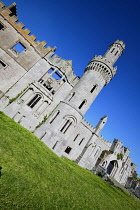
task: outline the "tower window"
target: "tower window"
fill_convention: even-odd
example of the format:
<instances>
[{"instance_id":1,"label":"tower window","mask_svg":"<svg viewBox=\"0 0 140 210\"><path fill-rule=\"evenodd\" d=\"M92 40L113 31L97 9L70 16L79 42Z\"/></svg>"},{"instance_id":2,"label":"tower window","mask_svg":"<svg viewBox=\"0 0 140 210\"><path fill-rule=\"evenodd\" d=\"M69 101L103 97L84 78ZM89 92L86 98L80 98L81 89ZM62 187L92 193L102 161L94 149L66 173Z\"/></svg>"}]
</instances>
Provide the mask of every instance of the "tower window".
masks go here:
<instances>
[{"instance_id":1,"label":"tower window","mask_svg":"<svg viewBox=\"0 0 140 210\"><path fill-rule=\"evenodd\" d=\"M81 105L80 103L79 109L81 109L86 102L86 100L85 100L83 101L82 101Z\"/></svg>"},{"instance_id":2,"label":"tower window","mask_svg":"<svg viewBox=\"0 0 140 210\"><path fill-rule=\"evenodd\" d=\"M82 142L83 142L84 138L83 137L79 144L80 146Z\"/></svg>"},{"instance_id":3,"label":"tower window","mask_svg":"<svg viewBox=\"0 0 140 210\"><path fill-rule=\"evenodd\" d=\"M66 153L69 154L72 148L68 146L65 150Z\"/></svg>"},{"instance_id":4,"label":"tower window","mask_svg":"<svg viewBox=\"0 0 140 210\"><path fill-rule=\"evenodd\" d=\"M0 61L0 69L7 67L6 66L6 65L1 59Z\"/></svg>"},{"instance_id":5,"label":"tower window","mask_svg":"<svg viewBox=\"0 0 140 210\"><path fill-rule=\"evenodd\" d=\"M118 51L116 51L115 56L118 54Z\"/></svg>"},{"instance_id":6,"label":"tower window","mask_svg":"<svg viewBox=\"0 0 140 210\"><path fill-rule=\"evenodd\" d=\"M33 98L27 105L31 107L32 108L38 103L41 98L42 97L38 94L36 94Z\"/></svg>"},{"instance_id":7,"label":"tower window","mask_svg":"<svg viewBox=\"0 0 140 210\"><path fill-rule=\"evenodd\" d=\"M17 55L22 52L27 48L23 47L25 46L23 45L19 42L12 48L11 47L12 52Z\"/></svg>"},{"instance_id":8,"label":"tower window","mask_svg":"<svg viewBox=\"0 0 140 210\"><path fill-rule=\"evenodd\" d=\"M78 139L79 134L77 134L73 141L76 141L77 137Z\"/></svg>"},{"instance_id":9,"label":"tower window","mask_svg":"<svg viewBox=\"0 0 140 210\"><path fill-rule=\"evenodd\" d=\"M94 90L96 89L97 85L94 85L90 92L93 93Z\"/></svg>"},{"instance_id":10,"label":"tower window","mask_svg":"<svg viewBox=\"0 0 140 210\"><path fill-rule=\"evenodd\" d=\"M114 47L111 52L112 54L115 49Z\"/></svg>"}]
</instances>

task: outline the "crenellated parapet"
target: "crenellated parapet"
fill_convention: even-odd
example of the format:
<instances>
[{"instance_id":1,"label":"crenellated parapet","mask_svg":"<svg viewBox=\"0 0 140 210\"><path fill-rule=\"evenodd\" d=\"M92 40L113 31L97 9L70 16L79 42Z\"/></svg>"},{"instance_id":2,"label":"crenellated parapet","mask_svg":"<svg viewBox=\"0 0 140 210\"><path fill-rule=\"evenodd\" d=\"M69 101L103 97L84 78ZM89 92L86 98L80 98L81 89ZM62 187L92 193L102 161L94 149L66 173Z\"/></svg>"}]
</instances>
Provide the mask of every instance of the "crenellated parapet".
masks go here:
<instances>
[{"instance_id":1,"label":"crenellated parapet","mask_svg":"<svg viewBox=\"0 0 140 210\"><path fill-rule=\"evenodd\" d=\"M105 85L107 85L114 76L116 73L117 67L112 67L110 62L105 58L102 56L95 56L88 65L85 70L85 71L92 70L93 70L100 73L105 81Z\"/></svg>"},{"instance_id":2,"label":"crenellated parapet","mask_svg":"<svg viewBox=\"0 0 140 210\"><path fill-rule=\"evenodd\" d=\"M125 48L125 45L123 41L116 40L112 45L110 45L109 49L107 51L104 56L98 55L100 56L95 56L89 63L85 70L86 71L92 70L96 72L100 73L100 75L105 82L104 83L106 86L114 76L116 73L117 67L112 66L114 65L114 64L117 60L122 54Z\"/></svg>"},{"instance_id":3,"label":"crenellated parapet","mask_svg":"<svg viewBox=\"0 0 140 210\"><path fill-rule=\"evenodd\" d=\"M0 12L1 16L11 24L15 29L19 33L29 42L31 46L33 46L38 54L42 57L43 57L51 51L55 51L56 48L54 47L55 48L48 47L50 46L44 47L48 44L44 41L40 42L41 41L36 41L35 42L36 38L34 35L30 35L31 31L28 28L24 29L25 25L21 22L18 22L17 24L18 18L14 13L13 15L12 9L15 8L16 8L16 3L11 4L10 6L6 7L5 6L3 2L0 2Z\"/></svg>"}]
</instances>

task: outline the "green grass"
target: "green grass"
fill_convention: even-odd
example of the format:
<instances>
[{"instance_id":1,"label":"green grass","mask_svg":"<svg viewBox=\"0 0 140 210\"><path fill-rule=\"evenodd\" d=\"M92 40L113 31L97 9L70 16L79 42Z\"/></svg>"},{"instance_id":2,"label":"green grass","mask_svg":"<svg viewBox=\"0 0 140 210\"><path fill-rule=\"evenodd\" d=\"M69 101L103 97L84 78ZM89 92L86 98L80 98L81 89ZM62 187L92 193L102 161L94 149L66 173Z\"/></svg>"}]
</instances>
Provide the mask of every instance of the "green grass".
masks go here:
<instances>
[{"instance_id":1,"label":"green grass","mask_svg":"<svg viewBox=\"0 0 140 210\"><path fill-rule=\"evenodd\" d=\"M53 210L57 209L64 210L62 209L88 210L92 209L105 210L119 210L140 209L140 204L127 194L108 184L99 177L93 174L89 171L80 167L73 162L68 160L65 158L59 158L38 139L31 133L0 112L0 166L2 166L2 175L0 179L1 186L0 187L0 209L5 209L9 210L14 209L28 209L32 210L35 209L39 210L46 209Z\"/></svg>"}]
</instances>

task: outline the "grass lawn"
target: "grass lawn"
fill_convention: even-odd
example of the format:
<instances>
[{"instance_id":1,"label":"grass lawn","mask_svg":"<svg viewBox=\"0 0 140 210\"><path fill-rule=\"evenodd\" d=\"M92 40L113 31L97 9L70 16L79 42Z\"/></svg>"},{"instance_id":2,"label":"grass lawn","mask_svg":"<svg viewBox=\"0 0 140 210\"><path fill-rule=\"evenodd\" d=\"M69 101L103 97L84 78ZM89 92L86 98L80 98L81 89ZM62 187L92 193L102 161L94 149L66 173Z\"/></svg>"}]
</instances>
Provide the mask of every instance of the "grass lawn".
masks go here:
<instances>
[{"instance_id":1,"label":"grass lawn","mask_svg":"<svg viewBox=\"0 0 140 210\"><path fill-rule=\"evenodd\" d=\"M59 158L45 145L38 138L8 117L1 112L0 113L0 166L2 166L2 174L0 180L0 210L4 209L9 210L14 209L28 209L32 210L35 209L40 210L45 209L50 210L61 209L90 210L98 209L99 210L130 210L128 209L140 210L140 204L130 196L114 187L110 185L99 177L93 174L89 171L80 167L73 162L64 158Z\"/></svg>"}]
</instances>

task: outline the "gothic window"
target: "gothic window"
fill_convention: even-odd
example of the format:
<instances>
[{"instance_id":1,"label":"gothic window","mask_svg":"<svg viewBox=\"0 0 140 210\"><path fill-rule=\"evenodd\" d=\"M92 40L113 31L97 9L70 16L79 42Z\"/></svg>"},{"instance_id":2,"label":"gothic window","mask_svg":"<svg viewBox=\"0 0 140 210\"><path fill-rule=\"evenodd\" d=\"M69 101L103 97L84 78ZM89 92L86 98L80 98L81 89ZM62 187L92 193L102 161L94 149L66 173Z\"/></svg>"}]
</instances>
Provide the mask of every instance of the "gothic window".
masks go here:
<instances>
[{"instance_id":1,"label":"gothic window","mask_svg":"<svg viewBox=\"0 0 140 210\"><path fill-rule=\"evenodd\" d=\"M6 65L1 59L0 61L0 69L4 69L6 66Z\"/></svg>"},{"instance_id":2,"label":"gothic window","mask_svg":"<svg viewBox=\"0 0 140 210\"><path fill-rule=\"evenodd\" d=\"M80 134L77 134L74 139L73 141L77 141L76 140Z\"/></svg>"},{"instance_id":3,"label":"gothic window","mask_svg":"<svg viewBox=\"0 0 140 210\"><path fill-rule=\"evenodd\" d=\"M4 26L0 21L0 30L4 30L5 27Z\"/></svg>"},{"instance_id":4,"label":"gothic window","mask_svg":"<svg viewBox=\"0 0 140 210\"><path fill-rule=\"evenodd\" d=\"M94 85L91 90L90 92L93 93L93 92L97 87L97 85Z\"/></svg>"},{"instance_id":5,"label":"gothic window","mask_svg":"<svg viewBox=\"0 0 140 210\"><path fill-rule=\"evenodd\" d=\"M51 125L55 119L56 119L60 112L59 109L54 115L50 122Z\"/></svg>"},{"instance_id":6,"label":"gothic window","mask_svg":"<svg viewBox=\"0 0 140 210\"><path fill-rule=\"evenodd\" d=\"M67 120L64 125L61 129L60 131L64 134L65 134L68 129L69 129L72 124L73 123L69 120Z\"/></svg>"},{"instance_id":7,"label":"gothic window","mask_svg":"<svg viewBox=\"0 0 140 210\"><path fill-rule=\"evenodd\" d=\"M68 116L67 116L63 125L60 130L60 133L61 131L64 135L71 127L73 127L76 122L76 119L74 117Z\"/></svg>"},{"instance_id":8,"label":"gothic window","mask_svg":"<svg viewBox=\"0 0 140 210\"><path fill-rule=\"evenodd\" d=\"M72 148L68 146L65 150L66 153L69 154Z\"/></svg>"},{"instance_id":9,"label":"gothic window","mask_svg":"<svg viewBox=\"0 0 140 210\"><path fill-rule=\"evenodd\" d=\"M79 144L80 146L82 142L83 142L84 138L83 137Z\"/></svg>"},{"instance_id":10,"label":"gothic window","mask_svg":"<svg viewBox=\"0 0 140 210\"><path fill-rule=\"evenodd\" d=\"M86 100L82 101L82 102L79 107L80 110L84 105L86 102Z\"/></svg>"},{"instance_id":11,"label":"gothic window","mask_svg":"<svg viewBox=\"0 0 140 210\"><path fill-rule=\"evenodd\" d=\"M69 100L69 101L74 97L75 93L74 91L73 93L71 93Z\"/></svg>"},{"instance_id":12,"label":"gothic window","mask_svg":"<svg viewBox=\"0 0 140 210\"><path fill-rule=\"evenodd\" d=\"M22 44L19 42L11 48L11 51L16 55L18 55L26 49L23 44Z\"/></svg>"},{"instance_id":13,"label":"gothic window","mask_svg":"<svg viewBox=\"0 0 140 210\"><path fill-rule=\"evenodd\" d=\"M41 95L40 94L36 94L27 105L32 108L38 103L41 98Z\"/></svg>"}]
</instances>

